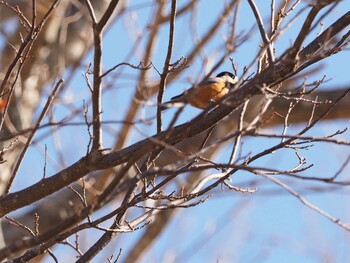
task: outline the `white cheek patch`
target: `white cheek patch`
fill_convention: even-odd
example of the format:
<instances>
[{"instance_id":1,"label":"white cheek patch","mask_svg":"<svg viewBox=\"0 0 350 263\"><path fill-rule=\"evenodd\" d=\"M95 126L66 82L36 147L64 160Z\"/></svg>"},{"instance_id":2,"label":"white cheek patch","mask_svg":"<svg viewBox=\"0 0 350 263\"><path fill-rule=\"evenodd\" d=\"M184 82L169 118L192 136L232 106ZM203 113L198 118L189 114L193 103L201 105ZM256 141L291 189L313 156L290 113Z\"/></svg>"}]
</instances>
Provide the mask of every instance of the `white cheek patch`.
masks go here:
<instances>
[{"instance_id":1,"label":"white cheek patch","mask_svg":"<svg viewBox=\"0 0 350 263\"><path fill-rule=\"evenodd\" d=\"M228 76L224 76L223 75L222 80L225 81L226 83L235 84L239 81L238 80L236 76L234 79Z\"/></svg>"}]
</instances>

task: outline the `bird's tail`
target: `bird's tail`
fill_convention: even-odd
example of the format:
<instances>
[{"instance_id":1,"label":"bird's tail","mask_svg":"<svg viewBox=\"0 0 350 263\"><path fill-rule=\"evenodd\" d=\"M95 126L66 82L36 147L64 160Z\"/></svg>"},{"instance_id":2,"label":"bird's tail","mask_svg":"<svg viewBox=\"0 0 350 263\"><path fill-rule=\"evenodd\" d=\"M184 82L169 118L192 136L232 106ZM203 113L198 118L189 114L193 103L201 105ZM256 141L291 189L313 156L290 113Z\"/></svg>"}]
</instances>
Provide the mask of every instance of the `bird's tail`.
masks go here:
<instances>
[{"instance_id":1,"label":"bird's tail","mask_svg":"<svg viewBox=\"0 0 350 263\"><path fill-rule=\"evenodd\" d=\"M172 100L162 103L161 107L161 111L163 111L172 107L183 107L185 103L183 97L184 93L181 94L173 97L170 99Z\"/></svg>"},{"instance_id":2,"label":"bird's tail","mask_svg":"<svg viewBox=\"0 0 350 263\"><path fill-rule=\"evenodd\" d=\"M160 110L163 111L168 109L172 106L168 104L168 102L164 103L162 103Z\"/></svg>"},{"instance_id":3,"label":"bird's tail","mask_svg":"<svg viewBox=\"0 0 350 263\"><path fill-rule=\"evenodd\" d=\"M184 96L184 93L182 93L178 95L171 98L171 101L174 101Z\"/></svg>"}]
</instances>

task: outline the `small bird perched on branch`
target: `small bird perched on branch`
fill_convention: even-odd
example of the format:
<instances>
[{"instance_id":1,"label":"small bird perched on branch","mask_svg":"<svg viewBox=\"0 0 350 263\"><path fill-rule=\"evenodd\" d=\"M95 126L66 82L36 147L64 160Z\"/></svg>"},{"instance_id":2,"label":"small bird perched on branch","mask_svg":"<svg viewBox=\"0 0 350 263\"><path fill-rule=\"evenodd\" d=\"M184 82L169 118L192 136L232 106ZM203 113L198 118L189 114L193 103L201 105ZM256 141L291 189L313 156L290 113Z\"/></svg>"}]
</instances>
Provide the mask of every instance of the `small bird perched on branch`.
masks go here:
<instances>
[{"instance_id":1,"label":"small bird perched on branch","mask_svg":"<svg viewBox=\"0 0 350 263\"><path fill-rule=\"evenodd\" d=\"M192 86L192 87L181 94L174 97L169 101L162 104L161 111L167 109L173 106L181 105L188 103L193 106L197 108L204 109L210 104L216 101L227 94L232 87L238 82L238 78L234 74L225 71L220 73L214 78L210 78L198 84Z\"/></svg>"}]
</instances>

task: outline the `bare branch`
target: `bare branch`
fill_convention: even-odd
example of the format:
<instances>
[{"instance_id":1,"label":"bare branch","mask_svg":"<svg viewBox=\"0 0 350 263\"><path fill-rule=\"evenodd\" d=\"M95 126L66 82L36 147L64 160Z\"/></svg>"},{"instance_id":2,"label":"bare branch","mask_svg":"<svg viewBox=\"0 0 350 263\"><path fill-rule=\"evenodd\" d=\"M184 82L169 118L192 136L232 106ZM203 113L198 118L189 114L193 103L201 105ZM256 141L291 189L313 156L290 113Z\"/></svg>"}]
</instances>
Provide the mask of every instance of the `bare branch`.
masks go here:
<instances>
[{"instance_id":1,"label":"bare branch","mask_svg":"<svg viewBox=\"0 0 350 263\"><path fill-rule=\"evenodd\" d=\"M255 0L248 0L248 2L253 12L257 22L260 33L261 36L264 43L268 48L267 47L267 51L269 63L271 66L275 60L272 43L271 43L269 38L264 28L264 26L263 21L261 17L258 9L254 1Z\"/></svg>"},{"instance_id":2,"label":"bare branch","mask_svg":"<svg viewBox=\"0 0 350 263\"><path fill-rule=\"evenodd\" d=\"M6 188L5 193L8 194L12 185L14 179L16 175L26 153L28 149L32 142L33 138L41 124L41 123L45 117L56 95L63 83L63 79L60 79L57 83L47 100L47 101L38 119L34 128L29 136L23 149L22 150L18 160L14 168Z\"/></svg>"},{"instance_id":3,"label":"bare branch","mask_svg":"<svg viewBox=\"0 0 350 263\"><path fill-rule=\"evenodd\" d=\"M310 30L312 23L317 15L321 10L323 8L328 4L327 1L320 0L315 3L309 13L294 43L292 48L290 49L289 58L291 59L295 58L301 47L304 40L310 31Z\"/></svg>"},{"instance_id":4,"label":"bare branch","mask_svg":"<svg viewBox=\"0 0 350 263\"><path fill-rule=\"evenodd\" d=\"M328 219L335 224L341 227L347 231L350 231L350 227L347 224L332 216L317 206L308 201L307 199L302 196L296 191L294 190L286 184L275 178L266 174L259 174L262 176L266 178L280 186L286 190L291 194L296 197L299 201L309 208L313 210Z\"/></svg>"},{"instance_id":5,"label":"bare branch","mask_svg":"<svg viewBox=\"0 0 350 263\"><path fill-rule=\"evenodd\" d=\"M341 17L329 27L325 30L323 32L304 48L302 49L298 55L302 62L303 61L309 58L319 50L331 39L341 31L346 28L347 28L350 23L350 11L349 11Z\"/></svg>"},{"instance_id":6,"label":"bare branch","mask_svg":"<svg viewBox=\"0 0 350 263\"><path fill-rule=\"evenodd\" d=\"M161 132L162 128L162 116L161 105L165 88L166 84L167 77L170 71L170 64L173 51L174 39L175 24L176 10L176 0L172 0L171 9L171 16L170 20L169 37L167 55L164 64L163 71L161 75L161 78L159 86L159 90L157 100L158 105L157 106L157 133Z\"/></svg>"}]
</instances>

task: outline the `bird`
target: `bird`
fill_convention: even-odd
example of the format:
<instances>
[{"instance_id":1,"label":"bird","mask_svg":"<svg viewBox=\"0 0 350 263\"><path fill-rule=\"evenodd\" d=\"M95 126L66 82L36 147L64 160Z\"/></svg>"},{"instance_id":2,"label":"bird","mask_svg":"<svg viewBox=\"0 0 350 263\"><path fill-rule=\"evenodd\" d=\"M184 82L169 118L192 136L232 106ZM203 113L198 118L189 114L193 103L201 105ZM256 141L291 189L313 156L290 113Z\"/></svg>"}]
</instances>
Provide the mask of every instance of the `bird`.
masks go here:
<instances>
[{"instance_id":1,"label":"bird","mask_svg":"<svg viewBox=\"0 0 350 263\"><path fill-rule=\"evenodd\" d=\"M229 72L225 71L220 73L214 78L210 78L199 83L194 85L183 93L176 96L172 97L170 101L162 103L161 108L162 111L167 109L173 106L181 104L188 103L194 107L201 109L205 109L209 105L215 102L219 99L227 94L235 85L238 81L238 77Z\"/></svg>"}]
</instances>

